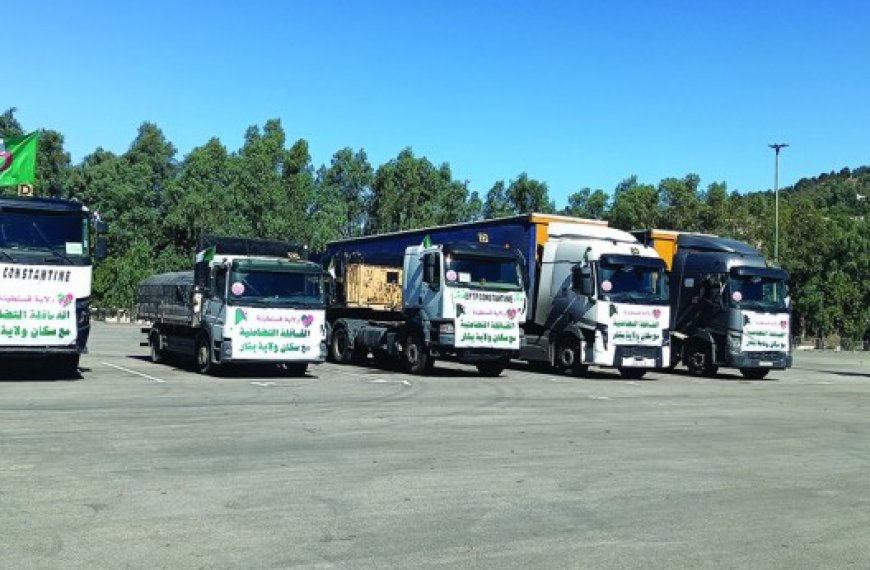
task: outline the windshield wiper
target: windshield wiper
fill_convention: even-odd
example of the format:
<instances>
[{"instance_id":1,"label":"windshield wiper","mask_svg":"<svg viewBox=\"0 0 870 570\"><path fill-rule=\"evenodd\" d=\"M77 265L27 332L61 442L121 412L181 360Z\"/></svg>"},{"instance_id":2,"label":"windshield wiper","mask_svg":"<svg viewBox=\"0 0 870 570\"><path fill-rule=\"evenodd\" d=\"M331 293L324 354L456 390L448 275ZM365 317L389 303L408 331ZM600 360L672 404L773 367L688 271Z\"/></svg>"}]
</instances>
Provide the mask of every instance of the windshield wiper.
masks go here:
<instances>
[{"instance_id":1,"label":"windshield wiper","mask_svg":"<svg viewBox=\"0 0 870 570\"><path fill-rule=\"evenodd\" d=\"M12 255L3 249L0 249L0 254L1 254L14 263L18 260Z\"/></svg>"}]
</instances>

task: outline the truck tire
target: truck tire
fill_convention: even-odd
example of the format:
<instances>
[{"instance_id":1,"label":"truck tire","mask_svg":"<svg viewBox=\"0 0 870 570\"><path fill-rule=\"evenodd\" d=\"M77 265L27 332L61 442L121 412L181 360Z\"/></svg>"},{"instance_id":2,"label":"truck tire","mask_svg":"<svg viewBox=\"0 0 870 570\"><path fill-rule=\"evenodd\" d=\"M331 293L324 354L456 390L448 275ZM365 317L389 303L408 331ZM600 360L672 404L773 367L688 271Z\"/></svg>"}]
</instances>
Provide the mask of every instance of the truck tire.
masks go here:
<instances>
[{"instance_id":1,"label":"truck tire","mask_svg":"<svg viewBox=\"0 0 870 570\"><path fill-rule=\"evenodd\" d=\"M52 371L55 378L62 379L72 379L77 378L79 374L78 370L80 359L80 354L66 354L55 356L52 360L53 367Z\"/></svg>"},{"instance_id":2,"label":"truck tire","mask_svg":"<svg viewBox=\"0 0 870 570\"><path fill-rule=\"evenodd\" d=\"M196 344L195 363L197 371L201 374L208 375L214 373L216 368L215 364L212 361L212 351L210 339L207 335L203 334L197 340Z\"/></svg>"},{"instance_id":3,"label":"truck tire","mask_svg":"<svg viewBox=\"0 0 870 570\"><path fill-rule=\"evenodd\" d=\"M766 377L770 369L760 368L740 368L740 372L746 379L755 380L760 380Z\"/></svg>"},{"instance_id":4,"label":"truck tire","mask_svg":"<svg viewBox=\"0 0 870 570\"><path fill-rule=\"evenodd\" d=\"M618 370L622 378L629 379L639 379L643 378L647 371L646 369L625 367L623 368L619 368Z\"/></svg>"},{"instance_id":5,"label":"truck tire","mask_svg":"<svg viewBox=\"0 0 870 570\"><path fill-rule=\"evenodd\" d=\"M422 334L418 331L414 331L408 334L403 353L406 371L412 374L419 375L426 375L431 373L434 367L435 358L429 352L423 340Z\"/></svg>"},{"instance_id":6,"label":"truck tire","mask_svg":"<svg viewBox=\"0 0 870 570\"><path fill-rule=\"evenodd\" d=\"M479 375L485 377L499 377L503 371L507 366L507 362L503 360L482 362L476 365Z\"/></svg>"},{"instance_id":7,"label":"truck tire","mask_svg":"<svg viewBox=\"0 0 870 570\"><path fill-rule=\"evenodd\" d=\"M353 358L353 348L350 344L349 334L344 326L339 326L333 330L330 346L330 356L333 361L340 364L347 364L351 362Z\"/></svg>"},{"instance_id":8,"label":"truck tire","mask_svg":"<svg viewBox=\"0 0 870 570\"><path fill-rule=\"evenodd\" d=\"M161 346L160 333L154 329L149 336L150 355L152 363L158 364L165 361L165 354L164 350Z\"/></svg>"},{"instance_id":9,"label":"truck tire","mask_svg":"<svg viewBox=\"0 0 870 570\"><path fill-rule=\"evenodd\" d=\"M576 337L570 336L562 339L557 346L555 358L555 368L562 374L570 376L578 376L583 374L587 371L588 367L580 362L582 357L582 352L579 340Z\"/></svg>"},{"instance_id":10,"label":"truck tire","mask_svg":"<svg viewBox=\"0 0 870 570\"><path fill-rule=\"evenodd\" d=\"M300 377L305 376L308 367L308 363L286 363L285 368L288 375L294 377Z\"/></svg>"},{"instance_id":11,"label":"truck tire","mask_svg":"<svg viewBox=\"0 0 870 570\"><path fill-rule=\"evenodd\" d=\"M711 377L716 375L719 368L712 363L712 355L709 346L703 342L698 341L690 344L687 349L687 353L685 359L685 363L690 374L697 376Z\"/></svg>"}]
</instances>

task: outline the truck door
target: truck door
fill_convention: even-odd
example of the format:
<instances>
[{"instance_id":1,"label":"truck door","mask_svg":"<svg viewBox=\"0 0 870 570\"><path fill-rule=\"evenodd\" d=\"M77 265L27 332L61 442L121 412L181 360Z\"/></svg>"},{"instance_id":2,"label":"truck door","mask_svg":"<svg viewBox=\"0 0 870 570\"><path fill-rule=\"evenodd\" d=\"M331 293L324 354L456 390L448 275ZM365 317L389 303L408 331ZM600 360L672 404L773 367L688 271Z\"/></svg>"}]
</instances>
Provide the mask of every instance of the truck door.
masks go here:
<instances>
[{"instance_id":1,"label":"truck door","mask_svg":"<svg viewBox=\"0 0 870 570\"><path fill-rule=\"evenodd\" d=\"M441 276L442 272L441 261L441 254L437 252L429 252L424 254L423 259L423 281L424 285L421 290L421 308L426 316L430 318L437 318L442 314L440 305L442 296L442 289Z\"/></svg>"}]
</instances>

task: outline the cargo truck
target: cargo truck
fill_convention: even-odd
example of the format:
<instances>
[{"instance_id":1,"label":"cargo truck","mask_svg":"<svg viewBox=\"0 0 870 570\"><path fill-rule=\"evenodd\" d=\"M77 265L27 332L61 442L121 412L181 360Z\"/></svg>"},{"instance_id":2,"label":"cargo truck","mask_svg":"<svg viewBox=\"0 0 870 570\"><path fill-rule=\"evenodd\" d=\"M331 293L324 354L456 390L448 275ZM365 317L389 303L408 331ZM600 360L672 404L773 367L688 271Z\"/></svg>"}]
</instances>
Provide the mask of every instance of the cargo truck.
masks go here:
<instances>
[{"instance_id":1,"label":"cargo truck","mask_svg":"<svg viewBox=\"0 0 870 570\"><path fill-rule=\"evenodd\" d=\"M199 239L193 271L167 273L146 278L138 287L138 317L151 323L142 329L147 339L143 344L149 346L152 360L158 364L171 354L192 358L198 371L204 374L215 373L219 367L231 364L276 364L292 375L304 375L309 364L322 362L326 355L326 339L324 275L320 265L305 259L305 249L286 242L204 235Z\"/></svg>"},{"instance_id":2,"label":"cargo truck","mask_svg":"<svg viewBox=\"0 0 870 570\"><path fill-rule=\"evenodd\" d=\"M692 375L713 376L720 367L737 368L745 378L763 379L771 369L785 369L791 367L790 318L788 275L784 270L773 266L754 248L737 240L711 235L661 230L645 230L632 233L642 241L655 247L665 260L670 271L671 324L673 341L671 365L684 364Z\"/></svg>"},{"instance_id":3,"label":"cargo truck","mask_svg":"<svg viewBox=\"0 0 870 570\"><path fill-rule=\"evenodd\" d=\"M327 311L327 320L331 327L330 357L338 363L363 362L370 355L382 366L402 365L403 369L414 374L429 374L437 358L445 358L474 365L482 376L497 376L519 352L522 341L521 325L528 305L522 278L523 256L497 233L478 231L479 225L472 223L422 229L332 242L327 245L322 261L335 278L333 300Z\"/></svg>"},{"instance_id":4,"label":"cargo truck","mask_svg":"<svg viewBox=\"0 0 870 570\"><path fill-rule=\"evenodd\" d=\"M534 213L482 222L477 225L478 232L500 236L511 247L523 252L525 258L524 277L530 308L523 324L525 343L518 356L535 367L553 367L566 374L583 374L589 366L618 369L623 377L640 378L649 370L667 365L670 358L669 312L665 263L653 248L640 244L634 236L608 226L606 221L581 219L573 217Z\"/></svg>"},{"instance_id":5,"label":"cargo truck","mask_svg":"<svg viewBox=\"0 0 870 570\"><path fill-rule=\"evenodd\" d=\"M90 307L93 260L105 257L107 244L100 234L106 232L106 225L79 202L58 199L23 197L0 197L0 356L5 366L13 360L28 363L43 364L58 377L76 377L81 354L86 352L90 328Z\"/></svg>"}]
</instances>

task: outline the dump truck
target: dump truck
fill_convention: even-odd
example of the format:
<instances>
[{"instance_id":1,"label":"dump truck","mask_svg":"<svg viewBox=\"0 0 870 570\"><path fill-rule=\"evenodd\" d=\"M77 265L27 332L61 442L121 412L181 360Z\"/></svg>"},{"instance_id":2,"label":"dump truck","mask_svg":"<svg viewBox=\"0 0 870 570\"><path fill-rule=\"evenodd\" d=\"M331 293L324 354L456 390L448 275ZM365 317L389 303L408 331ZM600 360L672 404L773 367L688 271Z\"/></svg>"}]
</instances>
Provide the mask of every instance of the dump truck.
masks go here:
<instances>
[{"instance_id":1,"label":"dump truck","mask_svg":"<svg viewBox=\"0 0 870 570\"><path fill-rule=\"evenodd\" d=\"M158 363L173 355L192 358L199 373L210 374L227 365L276 364L292 375L304 375L309 364L324 362L326 355L326 338L324 273L319 264L306 259L306 248L286 242L221 236L205 234L198 241L193 271L172 272L153 276L142 281L138 288L138 318L151 323L143 329L153 362Z\"/></svg>"},{"instance_id":2,"label":"dump truck","mask_svg":"<svg viewBox=\"0 0 870 570\"><path fill-rule=\"evenodd\" d=\"M475 225L478 232L499 236L512 248L522 252L527 261L524 265L524 279L530 306L523 324L525 344L521 347L519 358L528 361L533 367L554 368L563 373L575 375L584 373L589 366L617 369L624 378L641 378L648 370L667 366L670 358L669 311L665 263L654 249L642 244L631 234L608 226L606 221L536 213L485 221Z\"/></svg>"},{"instance_id":3,"label":"dump truck","mask_svg":"<svg viewBox=\"0 0 870 570\"><path fill-rule=\"evenodd\" d=\"M13 360L43 365L60 377L76 377L81 355L86 352L90 328L90 309L93 261L106 256L106 241L100 234L106 232L106 224L79 202L62 199L0 196L0 358L5 364Z\"/></svg>"},{"instance_id":4,"label":"dump truck","mask_svg":"<svg viewBox=\"0 0 870 570\"><path fill-rule=\"evenodd\" d=\"M386 367L399 366L412 374L429 374L437 358L443 358L474 365L482 376L498 376L514 357L518 356L522 341L521 325L528 305L522 278L523 256L498 235L478 231L479 224L470 223L435 227L336 241L327 244L322 263L334 277L332 301L327 309L327 321L331 328L330 357L337 363L364 362L371 356L377 364Z\"/></svg>"},{"instance_id":5,"label":"dump truck","mask_svg":"<svg viewBox=\"0 0 870 570\"><path fill-rule=\"evenodd\" d=\"M788 369L792 363L790 335L790 309L787 272L769 262L756 249L741 241L713 235L655 229L632 232L641 241L654 247L666 261L670 274L671 325L673 342L671 366L683 363L692 375L714 376L720 367L737 368L746 379L762 379L773 369Z\"/></svg>"}]
</instances>

